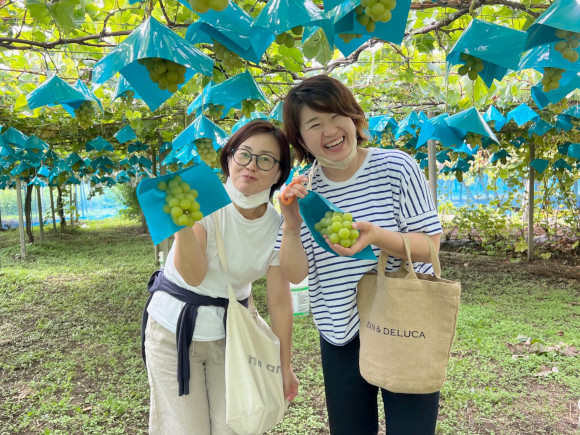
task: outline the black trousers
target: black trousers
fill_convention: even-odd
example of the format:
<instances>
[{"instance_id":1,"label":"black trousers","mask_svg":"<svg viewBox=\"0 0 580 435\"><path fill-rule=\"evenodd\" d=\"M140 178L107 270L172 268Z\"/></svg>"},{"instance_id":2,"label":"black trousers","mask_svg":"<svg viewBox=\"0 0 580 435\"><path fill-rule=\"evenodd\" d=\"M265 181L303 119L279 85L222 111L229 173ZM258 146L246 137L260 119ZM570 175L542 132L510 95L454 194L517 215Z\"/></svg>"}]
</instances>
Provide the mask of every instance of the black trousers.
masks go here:
<instances>
[{"instance_id":1,"label":"black trousers","mask_svg":"<svg viewBox=\"0 0 580 435\"><path fill-rule=\"evenodd\" d=\"M379 388L368 383L360 376L359 363L360 342L358 336L345 346L334 346L320 336L321 354L329 424L331 435L376 435L378 431L378 409L377 398ZM436 426L439 402L439 392L428 394L407 394L395 393L380 389L385 410L387 435L434 435Z\"/></svg>"}]
</instances>

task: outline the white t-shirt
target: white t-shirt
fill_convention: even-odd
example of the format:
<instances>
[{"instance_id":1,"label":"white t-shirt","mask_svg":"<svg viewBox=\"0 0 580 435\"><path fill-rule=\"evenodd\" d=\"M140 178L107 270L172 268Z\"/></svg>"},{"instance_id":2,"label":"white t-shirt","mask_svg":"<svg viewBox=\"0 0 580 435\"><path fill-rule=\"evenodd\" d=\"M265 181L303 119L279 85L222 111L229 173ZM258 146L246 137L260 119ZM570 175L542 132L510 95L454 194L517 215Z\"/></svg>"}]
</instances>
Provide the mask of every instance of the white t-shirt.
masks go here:
<instances>
[{"instance_id":1,"label":"white t-shirt","mask_svg":"<svg viewBox=\"0 0 580 435\"><path fill-rule=\"evenodd\" d=\"M239 301L250 296L252 282L264 276L270 266L279 266L278 252L273 249L280 226L281 217L269 202L266 213L258 219L250 220L244 218L231 202L225 207L215 212L224 240L231 284ZM209 215L200 221L207 233L207 247L206 252L208 263L207 275L198 287L189 286L177 271L174 262L174 245L168 254L164 270L164 276L175 284L199 294L214 297L228 298L227 278L223 270L217 254L213 215ZM199 341L208 341L217 340L225 337L223 318L224 311L223 307L207 306L199 306L193 339ZM162 291L156 291L148 307L148 314L164 327L176 334L177 321L184 303Z\"/></svg>"}]
</instances>

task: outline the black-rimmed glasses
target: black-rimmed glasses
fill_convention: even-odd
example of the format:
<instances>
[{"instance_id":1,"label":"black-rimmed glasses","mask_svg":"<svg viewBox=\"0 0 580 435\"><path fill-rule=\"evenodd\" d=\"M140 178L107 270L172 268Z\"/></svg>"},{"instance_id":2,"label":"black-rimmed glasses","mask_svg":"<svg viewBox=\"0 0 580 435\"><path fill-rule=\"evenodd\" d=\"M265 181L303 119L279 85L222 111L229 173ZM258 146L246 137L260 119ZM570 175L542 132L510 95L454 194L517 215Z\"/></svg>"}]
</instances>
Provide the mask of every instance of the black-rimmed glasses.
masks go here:
<instances>
[{"instance_id":1,"label":"black-rimmed glasses","mask_svg":"<svg viewBox=\"0 0 580 435\"><path fill-rule=\"evenodd\" d=\"M231 153L235 162L241 166L247 166L251 162L253 157L257 158L256 159L256 164L259 169L264 171L268 171L272 169L275 165L281 161L268 154L256 154L252 153L247 150L239 148L237 148L233 150L232 149Z\"/></svg>"}]
</instances>

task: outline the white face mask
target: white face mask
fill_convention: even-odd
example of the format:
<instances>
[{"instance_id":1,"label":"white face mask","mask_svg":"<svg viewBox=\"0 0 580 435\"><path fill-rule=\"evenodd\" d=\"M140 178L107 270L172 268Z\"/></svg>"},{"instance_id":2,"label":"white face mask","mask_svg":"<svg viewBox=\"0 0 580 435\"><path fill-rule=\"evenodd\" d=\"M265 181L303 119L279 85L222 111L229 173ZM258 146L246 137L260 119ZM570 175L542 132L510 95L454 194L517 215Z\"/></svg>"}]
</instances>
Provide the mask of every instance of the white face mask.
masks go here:
<instances>
[{"instance_id":1,"label":"white face mask","mask_svg":"<svg viewBox=\"0 0 580 435\"><path fill-rule=\"evenodd\" d=\"M346 169L353 161L357 154L357 140L355 139L352 145L348 156L344 160L339 162L335 162L324 157L320 156L315 156L320 165L324 167L328 167L338 169Z\"/></svg>"},{"instance_id":2,"label":"white face mask","mask_svg":"<svg viewBox=\"0 0 580 435\"><path fill-rule=\"evenodd\" d=\"M234 185L234 183L229 176L226 181L225 188L228 195L234 204L241 208L246 209L250 209L255 208L263 204L268 202L270 197L270 188L258 193L248 196L239 191Z\"/></svg>"}]
</instances>

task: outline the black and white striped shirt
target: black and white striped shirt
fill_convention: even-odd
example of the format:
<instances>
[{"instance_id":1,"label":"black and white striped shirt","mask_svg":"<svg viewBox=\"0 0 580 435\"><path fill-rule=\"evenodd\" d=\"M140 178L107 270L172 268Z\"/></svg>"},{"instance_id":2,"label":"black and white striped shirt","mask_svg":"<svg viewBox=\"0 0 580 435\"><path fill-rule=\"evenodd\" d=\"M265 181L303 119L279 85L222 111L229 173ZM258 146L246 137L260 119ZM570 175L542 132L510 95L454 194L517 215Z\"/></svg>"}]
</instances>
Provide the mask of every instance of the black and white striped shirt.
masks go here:
<instances>
[{"instance_id":1,"label":"black and white striped shirt","mask_svg":"<svg viewBox=\"0 0 580 435\"><path fill-rule=\"evenodd\" d=\"M326 177L321 169L317 170L312 181L311 190L316 191L345 212L351 212L355 221L367 221L386 229L399 232L420 232L432 235L442 231L440 222L424 176L416 162L407 154L401 151L370 148L363 164L350 179L342 182L333 182ZM308 258L309 268L308 284L311 308L315 322L322 336L333 345L345 345L359 333L359 319L356 303L356 286L363 275L377 266L377 261L363 260L333 255L317 245L304 222L301 229L302 243ZM402 261L389 256L386 272L397 271ZM414 262L413 266L417 272L432 273L431 264ZM276 242L276 249L280 249L281 231ZM372 245L377 258L381 250Z\"/></svg>"}]
</instances>

